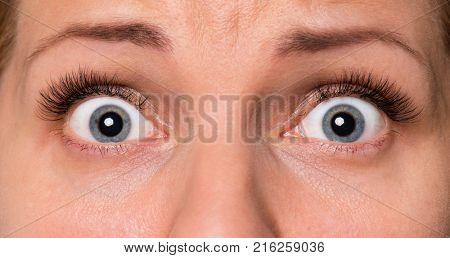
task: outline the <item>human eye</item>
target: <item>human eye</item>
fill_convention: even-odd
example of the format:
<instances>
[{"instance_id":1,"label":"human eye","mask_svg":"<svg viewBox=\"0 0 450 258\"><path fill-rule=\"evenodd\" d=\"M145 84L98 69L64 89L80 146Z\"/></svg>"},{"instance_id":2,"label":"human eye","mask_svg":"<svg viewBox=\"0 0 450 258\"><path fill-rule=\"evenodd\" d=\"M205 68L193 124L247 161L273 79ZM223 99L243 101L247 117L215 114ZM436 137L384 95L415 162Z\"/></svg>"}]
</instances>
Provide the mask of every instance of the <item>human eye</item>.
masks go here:
<instances>
[{"instance_id":1,"label":"human eye","mask_svg":"<svg viewBox=\"0 0 450 258\"><path fill-rule=\"evenodd\" d=\"M303 109L297 113L302 114L298 124L293 125L290 129L283 133L284 137L307 139L313 142L321 142L333 147L333 151L340 150L355 152L362 146L379 146L390 132L395 132L394 125L398 123L414 122L420 112L411 98L396 88L394 84L385 78L377 79L371 74L365 74L361 72L345 73L341 76L337 76L333 80L321 82L318 87L309 93L298 109Z\"/></svg>"},{"instance_id":2,"label":"human eye","mask_svg":"<svg viewBox=\"0 0 450 258\"><path fill-rule=\"evenodd\" d=\"M39 103L40 117L48 121L59 122L61 127L58 131L67 145L79 147L83 151L88 151L92 153L99 153L103 155L112 153L117 154L123 153L133 146L154 140L164 139L167 135L155 115L148 117L144 113L152 106L148 97L118 82L116 78L84 70L75 72L65 75L58 80L51 83L48 89L41 92Z\"/></svg>"},{"instance_id":3,"label":"human eye","mask_svg":"<svg viewBox=\"0 0 450 258\"><path fill-rule=\"evenodd\" d=\"M144 118L140 111L126 101L112 97L97 97L88 100L78 105L70 116L68 123L68 127L81 138L90 141L102 143L114 143L132 140L139 140L149 136L154 129L150 121Z\"/></svg>"},{"instance_id":4,"label":"human eye","mask_svg":"<svg viewBox=\"0 0 450 258\"><path fill-rule=\"evenodd\" d=\"M346 143L369 139L375 136L386 127L386 123L385 118L379 110L373 104L355 97L336 97L321 103L308 113L308 114L303 120L301 125L302 133L306 136L323 140L327 140Z\"/></svg>"}]
</instances>

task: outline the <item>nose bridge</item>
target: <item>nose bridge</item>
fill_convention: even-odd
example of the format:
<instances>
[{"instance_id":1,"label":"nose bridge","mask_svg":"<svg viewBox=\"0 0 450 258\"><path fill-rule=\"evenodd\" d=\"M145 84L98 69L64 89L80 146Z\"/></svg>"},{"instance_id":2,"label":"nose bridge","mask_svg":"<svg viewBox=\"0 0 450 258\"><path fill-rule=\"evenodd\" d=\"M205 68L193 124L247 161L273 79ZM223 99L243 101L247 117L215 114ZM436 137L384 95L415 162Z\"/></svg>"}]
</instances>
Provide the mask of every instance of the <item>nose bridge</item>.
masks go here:
<instances>
[{"instance_id":1,"label":"nose bridge","mask_svg":"<svg viewBox=\"0 0 450 258\"><path fill-rule=\"evenodd\" d=\"M185 194L185 199L172 229L171 236L178 237L248 237L271 236L271 232L267 221L265 220L258 196L252 190L252 177L255 171L252 171L251 150L247 147L238 143L229 144L223 143L211 144L197 143L184 168L188 170L190 175Z\"/></svg>"}]
</instances>

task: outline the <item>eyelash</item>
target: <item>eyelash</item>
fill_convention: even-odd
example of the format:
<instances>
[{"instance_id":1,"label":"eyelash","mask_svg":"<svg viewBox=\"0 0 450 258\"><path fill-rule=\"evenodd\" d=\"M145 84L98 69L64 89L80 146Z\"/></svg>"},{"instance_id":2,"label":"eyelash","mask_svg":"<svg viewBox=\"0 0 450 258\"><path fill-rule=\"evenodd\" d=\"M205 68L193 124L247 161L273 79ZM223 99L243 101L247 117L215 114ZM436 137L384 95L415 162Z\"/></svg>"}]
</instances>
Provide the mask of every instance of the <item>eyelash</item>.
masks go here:
<instances>
[{"instance_id":1,"label":"eyelash","mask_svg":"<svg viewBox=\"0 0 450 258\"><path fill-rule=\"evenodd\" d=\"M148 97L141 94L136 91L131 89L118 81L116 76L109 76L105 74L101 74L81 68L80 71L69 73L61 77L56 81L51 81L47 90L39 92L41 97L38 102L40 107L40 115L44 120L53 121L58 121L63 119L73 105L82 100L88 97L105 95L112 97L118 97L134 105L138 110L142 110L148 102Z\"/></svg>"},{"instance_id":2,"label":"eyelash","mask_svg":"<svg viewBox=\"0 0 450 258\"><path fill-rule=\"evenodd\" d=\"M304 104L314 107L322 102L335 97L348 96L355 96L370 102L376 106L388 116L392 121L404 123L409 122L413 122L420 115L421 111L415 105L411 98L400 91L395 84L386 78L377 78L371 73L367 73L360 71L342 72L331 80L322 80L317 83L315 89L310 92L302 103L297 109L302 111ZM147 97L121 83L116 76L112 76L105 74L101 74L90 70L80 69L80 70L64 75L56 81L51 81L47 90L39 92L41 97L39 101L40 113L41 117L45 120L52 121L58 121L64 119L67 114L74 105L88 97L105 95L112 97L118 97L136 106L138 110L144 109L148 101ZM81 149L94 150L99 149L94 145L83 145ZM295 111L297 118L291 119L289 123L294 122L301 116ZM109 151L100 149L100 153ZM77 144L76 142L70 141L71 144ZM289 127L297 125L291 124ZM104 147L110 148L111 146Z\"/></svg>"},{"instance_id":3,"label":"eyelash","mask_svg":"<svg viewBox=\"0 0 450 258\"><path fill-rule=\"evenodd\" d=\"M395 87L395 83L386 78L377 78L371 73L366 73L359 71L353 71L349 72L343 72L342 75L336 75L333 80L324 81L320 81L315 89L306 96L306 100L302 103L313 102L314 107L322 102L335 97L350 96L355 96L370 102L376 106L388 116L392 121L401 123L414 122L421 112L414 103L412 99Z\"/></svg>"},{"instance_id":4,"label":"eyelash","mask_svg":"<svg viewBox=\"0 0 450 258\"><path fill-rule=\"evenodd\" d=\"M383 112L390 120L400 123L406 123L415 122L418 117L421 113L421 109L418 108L412 98L404 93L396 87L395 83L387 78L377 77L370 72L358 71L344 71L335 75L333 79L320 81L316 83L314 89L306 95L297 107L292 116L284 126L285 129L281 132L281 135L299 125L304 116L319 104L327 100L337 97L342 97L347 96L360 98L371 103ZM358 154L368 153L372 150L377 149L381 149L389 136L400 133L391 128L381 136L375 140L348 144L328 142L319 142L321 152L330 153L335 157L339 154ZM305 140L302 137L301 141ZM290 138L295 140L297 138Z\"/></svg>"}]
</instances>

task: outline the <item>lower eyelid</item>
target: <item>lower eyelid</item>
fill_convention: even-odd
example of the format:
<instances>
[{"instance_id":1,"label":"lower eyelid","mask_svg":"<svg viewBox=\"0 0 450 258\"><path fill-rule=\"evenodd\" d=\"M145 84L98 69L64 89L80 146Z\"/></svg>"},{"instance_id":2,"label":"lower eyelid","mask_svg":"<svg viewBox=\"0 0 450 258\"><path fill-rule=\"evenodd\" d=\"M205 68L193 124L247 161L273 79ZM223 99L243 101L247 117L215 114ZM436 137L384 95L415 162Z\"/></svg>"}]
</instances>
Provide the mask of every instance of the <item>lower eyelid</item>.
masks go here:
<instances>
[{"instance_id":1,"label":"lower eyelid","mask_svg":"<svg viewBox=\"0 0 450 258\"><path fill-rule=\"evenodd\" d=\"M374 138L369 140L359 142L347 143L342 143L329 141L325 141L317 139L301 138L293 139L294 142L289 142L288 145L294 145L294 148L300 148L307 152L316 156L318 154L324 158L328 157L334 160L339 159L346 159L368 158L377 154L388 148L393 141L395 136L398 133L394 130L386 130Z\"/></svg>"},{"instance_id":2,"label":"lower eyelid","mask_svg":"<svg viewBox=\"0 0 450 258\"><path fill-rule=\"evenodd\" d=\"M124 158L134 153L142 151L145 149L153 148L156 151L167 142L167 138L161 138L149 140L144 140L114 143L105 144L88 142L83 140L69 132L63 130L57 133L64 147L71 151L82 155L89 159L90 157L95 159L99 157L105 158L110 157L115 157L120 156Z\"/></svg>"}]
</instances>

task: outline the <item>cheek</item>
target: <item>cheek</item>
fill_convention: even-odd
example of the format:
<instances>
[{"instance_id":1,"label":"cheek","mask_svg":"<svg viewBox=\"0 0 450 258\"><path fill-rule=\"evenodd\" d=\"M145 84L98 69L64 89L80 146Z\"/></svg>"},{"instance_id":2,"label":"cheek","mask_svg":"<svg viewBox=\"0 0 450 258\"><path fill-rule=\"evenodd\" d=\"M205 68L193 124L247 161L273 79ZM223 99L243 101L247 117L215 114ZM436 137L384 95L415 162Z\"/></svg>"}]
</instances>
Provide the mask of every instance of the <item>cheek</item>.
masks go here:
<instances>
[{"instance_id":1,"label":"cheek","mask_svg":"<svg viewBox=\"0 0 450 258\"><path fill-rule=\"evenodd\" d=\"M448 222L448 188L447 181L440 176L443 168L435 165L438 161L434 160L436 153L428 152L411 163L410 153L392 148L387 155L382 157L376 162L370 162L362 166L323 163L316 157L291 153L287 156L285 152L276 149L275 153L282 165L278 167L270 180L261 180L261 191L267 201L267 206L279 224L278 228L282 236L340 237L344 236L369 237L441 236L440 232L445 232ZM425 169L419 165L428 162L435 164Z\"/></svg>"},{"instance_id":2,"label":"cheek","mask_svg":"<svg viewBox=\"0 0 450 258\"><path fill-rule=\"evenodd\" d=\"M165 172L164 167L171 156L171 152L159 153L141 152L113 166L111 162L103 164L92 162L83 162L75 158L70 159L63 151L58 143L47 144L45 148L34 150L34 140L19 137L13 146L6 150L11 153L18 153L10 160L7 155L1 155L2 170L0 184L0 203L2 208L0 230L2 235L21 229L10 236L41 236L45 237L58 236L163 236L167 234L177 198L173 198L168 201L176 182L169 170Z\"/></svg>"},{"instance_id":3,"label":"cheek","mask_svg":"<svg viewBox=\"0 0 450 258\"><path fill-rule=\"evenodd\" d=\"M166 176L154 175L150 180L148 175L149 171L135 170L128 174L114 180L103 183L98 187L74 194L72 185L65 185L55 190L39 189L40 197L26 194L27 198L18 197L16 201L22 209L17 209L9 216L17 216L28 214L20 219L10 220L9 227L16 228L34 221L32 224L12 235L18 237L32 236L37 237L157 237L167 236L175 210L176 198L169 198L172 193L168 191L174 184L172 180ZM137 185L136 181L146 182ZM159 171L164 174L168 171Z\"/></svg>"},{"instance_id":4,"label":"cheek","mask_svg":"<svg viewBox=\"0 0 450 258\"><path fill-rule=\"evenodd\" d=\"M163 200L156 197L143 196L139 194L133 194L121 201L110 201L108 197L102 200L83 199L48 216L33 225L18 233L18 236L70 237L163 237L168 235L171 217L170 212L170 205L165 205L169 210L161 211L160 207L163 207L167 200ZM163 213L167 216L161 216L162 212ZM156 195L160 193L152 193Z\"/></svg>"},{"instance_id":5,"label":"cheek","mask_svg":"<svg viewBox=\"0 0 450 258\"><path fill-rule=\"evenodd\" d=\"M432 235L442 237L437 231L447 234L450 232L450 177L448 173L448 154L447 146L443 145L440 141L431 138L419 142L410 147L405 147L397 150L398 155L396 159L392 161L392 166L399 175L399 186L402 190L401 194L396 198L400 201L404 203L402 210L412 218L427 227L435 230Z\"/></svg>"}]
</instances>

